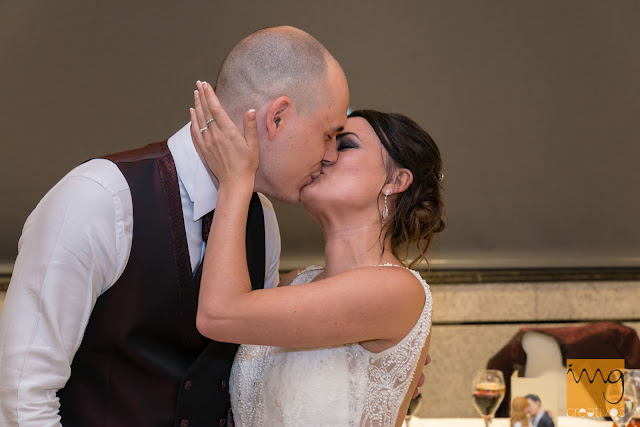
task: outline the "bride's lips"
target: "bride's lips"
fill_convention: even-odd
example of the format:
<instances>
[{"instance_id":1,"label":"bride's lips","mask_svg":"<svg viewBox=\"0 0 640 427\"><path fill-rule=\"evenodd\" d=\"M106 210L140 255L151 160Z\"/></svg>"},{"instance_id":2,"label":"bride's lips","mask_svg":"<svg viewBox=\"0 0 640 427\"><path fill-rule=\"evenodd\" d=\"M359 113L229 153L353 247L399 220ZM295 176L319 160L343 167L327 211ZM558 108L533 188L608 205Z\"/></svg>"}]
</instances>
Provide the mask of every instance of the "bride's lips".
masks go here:
<instances>
[{"instance_id":1,"label":"bride's lips","mask_svg":"<svg viewBox=\"0 0 640 427\"><path fill-rule=\"evenodd\" d=\"M322 170L321 169L316 172L315 172L310 175L311 181L311 183L315 181L319 176L323 174Z\"/></svg>"},{"instance_id":2,"label":"bride's lips","mask_svg":"<svg viewBox=\"0 0 640 427\"><path fill-rule=\"evenodd\" d=\"M323 173L321 170L320 172L309 175L307 183L301 188L303 188L315 182L318 177L324 174Z\"/></svg>"}]
</instances>

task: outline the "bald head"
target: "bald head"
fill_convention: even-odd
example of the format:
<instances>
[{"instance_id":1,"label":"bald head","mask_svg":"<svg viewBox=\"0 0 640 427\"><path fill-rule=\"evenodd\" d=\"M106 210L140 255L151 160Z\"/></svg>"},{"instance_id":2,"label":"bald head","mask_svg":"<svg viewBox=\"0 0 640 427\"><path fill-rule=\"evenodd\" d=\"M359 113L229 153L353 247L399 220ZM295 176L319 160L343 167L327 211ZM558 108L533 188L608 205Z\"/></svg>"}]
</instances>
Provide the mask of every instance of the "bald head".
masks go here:
<instances>
[{"instance_id":1,"label":"bald head","mask_svg":"<svg viewBox=\"0 0 640 427\"><path fill-rule=\"evenodd\" d=\"M299 114L308 114L313 112L320 95L326 87L329 64L338 64L323 45L305 31L286 26L262 29L248 36L232 49L223 62L217 79L216 92L221 102L232 117L240 117L248 108L256 108L265 102L283 95L289 96Z\"/></svg>"}]
</instances>

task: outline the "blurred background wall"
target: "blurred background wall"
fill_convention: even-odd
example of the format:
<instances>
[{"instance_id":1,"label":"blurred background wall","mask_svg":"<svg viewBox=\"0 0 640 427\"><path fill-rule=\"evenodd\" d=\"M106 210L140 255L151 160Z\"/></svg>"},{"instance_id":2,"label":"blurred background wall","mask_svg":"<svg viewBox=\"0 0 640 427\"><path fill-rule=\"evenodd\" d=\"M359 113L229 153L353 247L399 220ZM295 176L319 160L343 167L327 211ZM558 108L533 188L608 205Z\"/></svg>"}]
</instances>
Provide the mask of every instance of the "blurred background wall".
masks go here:
<instances>
[{"instance_id":1,"label":"blurred background wall","mask_svg":"<svg viewBox=\"0 0 640 427\"><path fill-rule=\"evenodd\" d=\"M45 192L75 165L92 157L166 139L187 121L196 79L214 81L224 54L243 37L261 27L289 23L315 35L339 59L349 79L352 109L371 108L408 114L429 131L442 149L449 226L432 254L432 267L490 267L640 265L640 169L635 166L640 154L640 54L640 3L635 0L609 2L589 0L571 1L540 0L428 1L188 1L0 1L0 189L0 261L5 272L11 268L23 222ZM301 207L276 204L283 238L283 267L292 268L322 257L322 234Z\"/></svg>"},{"instance_id":2,"label":"blurred background wall","mask_svg":"<svg viewBox=\"0 0 640 427\"><path fill-rule=\"evenodd\" d=\"M76 0L0 0L0 285L8 283L22 225L42 196L69 170L86 159L168 138L187 121L196 79L214 82L220 62L235 43L256 29L283 23L300 27L318 38L342 64L350 83L351 109L372 108L408 114L430 132L440 147L444 161L448 227L431 254L432 272L492 268L528 271L525 275L498 278L479 275L434 278L434 330L422 416L477 416L469 401L471 376L525 324L566 325L596 320L616 320L640 330L635 301L640 297L640 196L640 120L636 119L640 110L640 1L631 0L336 1L125 1L91 2ZM301 207L274 203L282 226L282 270L322 262L322 234ZM586 274L587 281L530 280L535 268L570 267L573 272L601 266L620 271L630 267L636 272L619 280Z\"/></svg>"}]
</instances>

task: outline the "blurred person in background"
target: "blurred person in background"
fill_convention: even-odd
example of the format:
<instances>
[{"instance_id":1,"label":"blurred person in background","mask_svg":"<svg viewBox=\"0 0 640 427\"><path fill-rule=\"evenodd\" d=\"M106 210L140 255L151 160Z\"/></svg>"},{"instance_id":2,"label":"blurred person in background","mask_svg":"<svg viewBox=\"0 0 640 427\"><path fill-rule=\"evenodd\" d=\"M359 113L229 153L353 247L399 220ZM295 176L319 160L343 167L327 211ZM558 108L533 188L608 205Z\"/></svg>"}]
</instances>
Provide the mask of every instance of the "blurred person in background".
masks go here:
<instances>
[{"instance_id":1,"label":"blurred person in background","mask_svg":"<svg viewBox=\"0 0 640 427\"><path fill-rule=\"evenodd\" d=\"M530 425L533 427L554 427L554 423L548 413L542 409L542 405L541 400L536 394L530 394L526 396L528 402L527 411L529 415L530 419Z\"/></svg>"}]
</instances>

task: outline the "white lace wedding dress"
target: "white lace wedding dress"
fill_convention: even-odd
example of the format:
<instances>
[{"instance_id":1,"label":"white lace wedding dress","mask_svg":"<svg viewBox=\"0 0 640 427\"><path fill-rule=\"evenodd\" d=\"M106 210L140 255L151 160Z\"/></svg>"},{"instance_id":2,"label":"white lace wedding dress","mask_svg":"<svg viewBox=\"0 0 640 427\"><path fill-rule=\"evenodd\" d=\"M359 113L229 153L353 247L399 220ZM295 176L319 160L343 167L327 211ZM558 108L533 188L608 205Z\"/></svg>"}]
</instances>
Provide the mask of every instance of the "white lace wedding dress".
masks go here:
<instances>
[{"instance_id":1,"label":"white lace wedding dress","mask_svg":"<svg viewBox=\"0 0 640 427\"><path fill-rule=\"evenodd\" d=\"M405 338L396 345L379 353L370 352L357 343L323 348L287 348L253 345L242 345L235 358L230 379L230 395L236 426L333 426L394 426L399 409L408 391L413 375L431 326L432 301L429 287L416 271L411 270L423 285L426 296L424 308L416 324ZM300 273L290 285L301 285L311 282L323 269L313 266Z\"/></svg>"}]
</instances>

